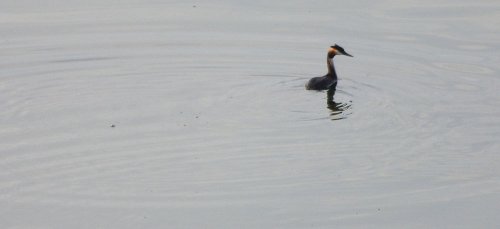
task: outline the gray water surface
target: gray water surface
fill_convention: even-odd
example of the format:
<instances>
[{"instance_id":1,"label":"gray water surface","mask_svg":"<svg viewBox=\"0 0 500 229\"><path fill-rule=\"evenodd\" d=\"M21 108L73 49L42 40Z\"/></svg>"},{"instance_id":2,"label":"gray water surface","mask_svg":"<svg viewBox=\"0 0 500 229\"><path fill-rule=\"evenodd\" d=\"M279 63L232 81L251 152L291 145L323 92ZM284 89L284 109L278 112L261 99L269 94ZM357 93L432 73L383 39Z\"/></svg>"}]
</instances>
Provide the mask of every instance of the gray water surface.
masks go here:
<instances>
[{"instance_id":1,"label":"gray water surface","mask_svg":"<svg viewBox=\"0 0 500 229\"><path fill-rule=\"evenodd\" d=\"M1 1L0 3L0 228L499 228L500 206L500 4L496 1L331 1L222 1L200 2L164 1ZM334 57L340 80L335 97L340 109L332 110L327 107L325 92L306 91L304 85L309 78L326 74L326 50L336 42L355 57Z\"/></svg>"}]
</instances>

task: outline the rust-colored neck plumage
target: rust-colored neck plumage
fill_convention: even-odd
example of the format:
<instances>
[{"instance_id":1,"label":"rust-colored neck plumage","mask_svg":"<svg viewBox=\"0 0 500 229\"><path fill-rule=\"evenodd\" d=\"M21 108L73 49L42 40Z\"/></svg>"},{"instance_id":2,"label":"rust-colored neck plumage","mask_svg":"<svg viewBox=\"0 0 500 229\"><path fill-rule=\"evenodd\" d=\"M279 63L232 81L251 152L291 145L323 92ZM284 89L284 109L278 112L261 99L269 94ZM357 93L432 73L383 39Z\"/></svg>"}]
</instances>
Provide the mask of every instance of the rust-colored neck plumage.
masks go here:
<instances>
[{"instance_id":1,"label":"rust-colored neck plumage","mask_svg":"<svg viewBox=\"0 0 500 229\"><path fill-rule=\"evenodd\" d=\"M334 78L338 78L337 77L333 61L333 59L336 53L336 50L332 48L330 48L328 52L327 58L327 62L328 72L327 76Z\"/></svg>"}]
</instances>

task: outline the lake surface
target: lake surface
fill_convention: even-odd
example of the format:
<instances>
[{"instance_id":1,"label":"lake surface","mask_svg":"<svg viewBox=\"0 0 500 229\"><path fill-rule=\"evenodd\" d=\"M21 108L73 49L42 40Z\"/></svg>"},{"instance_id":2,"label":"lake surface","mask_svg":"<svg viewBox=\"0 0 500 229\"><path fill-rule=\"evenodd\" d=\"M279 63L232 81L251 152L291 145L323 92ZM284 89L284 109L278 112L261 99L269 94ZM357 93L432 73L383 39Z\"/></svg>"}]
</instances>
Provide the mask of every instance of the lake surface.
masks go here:
<instances>
[{"instance_id":1,"label":"lake surface","mask_svg":"<svg viewBox=\"0 0 500 229\"><path fill-rule=\"evenodd\" d=\"M311 1L214 1L208 2L150 1L43 1L25 0L0 2L0 228L500 228L500 1ZM340 80L335 97L339 109L328 109L325 92L307 91L303 87L309 78L326 74L326 50L336 42L355 57L335 56L335 63Z\"/></svg>"}]
</instances>

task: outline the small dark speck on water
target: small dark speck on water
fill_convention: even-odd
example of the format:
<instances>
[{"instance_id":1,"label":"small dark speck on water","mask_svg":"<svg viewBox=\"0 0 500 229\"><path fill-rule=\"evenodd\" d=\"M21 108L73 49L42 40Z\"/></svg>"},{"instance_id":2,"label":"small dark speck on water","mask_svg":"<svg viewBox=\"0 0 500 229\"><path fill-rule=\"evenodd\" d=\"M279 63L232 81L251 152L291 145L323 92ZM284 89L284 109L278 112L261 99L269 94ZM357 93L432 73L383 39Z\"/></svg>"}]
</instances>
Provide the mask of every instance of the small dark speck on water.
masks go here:
<instances>
[{"instance_id":1,"label":"small dark speck on water","mask_svg":"<svg viewBox=\"0 0 500 229\"><path fill-rule=\"evenodd\" d=\"M196 8L198 6L194 5L193 4L193 8Z\"/></svg>"},{"instance_id":2,"label":"small dark speck on water","mask_svg":"<svg viewBox=\"0 0 500 229\"><path fill-rule=\"evenodd\" d=\"M116 127L113 123L110 127L112 128Z\"/></svg>"}]
</instances>

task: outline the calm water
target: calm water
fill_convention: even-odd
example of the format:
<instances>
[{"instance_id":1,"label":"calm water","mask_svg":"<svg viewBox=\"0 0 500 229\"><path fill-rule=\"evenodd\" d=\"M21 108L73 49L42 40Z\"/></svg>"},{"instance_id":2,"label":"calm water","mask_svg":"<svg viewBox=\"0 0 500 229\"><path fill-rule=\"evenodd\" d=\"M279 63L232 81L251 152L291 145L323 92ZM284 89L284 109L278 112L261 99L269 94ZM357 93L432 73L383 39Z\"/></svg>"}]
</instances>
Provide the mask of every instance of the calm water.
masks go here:
<instances>
[{"instance_id":1,"label":"calm water","mask_svg":"<svg viewBox=\"0 0 500 229\"><path fill-rule=\"evenodd\" d=\"M393 1L317 1L306 3L299 1L214 1L210 3L174 1L24 1L0 2L0 227L5 228L444 228L499 228L500 206L500 1L420 1L400 3ZM326 49L336 42L355 57L335 57L335 63L340 79L335 100L340 104L337 110L327 108L325 92L305 91L304 85L310 77L326 74Z\"/></svg>"}]
</instances>

